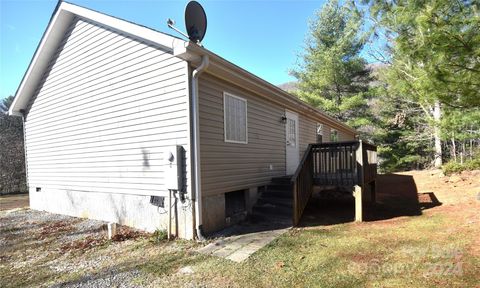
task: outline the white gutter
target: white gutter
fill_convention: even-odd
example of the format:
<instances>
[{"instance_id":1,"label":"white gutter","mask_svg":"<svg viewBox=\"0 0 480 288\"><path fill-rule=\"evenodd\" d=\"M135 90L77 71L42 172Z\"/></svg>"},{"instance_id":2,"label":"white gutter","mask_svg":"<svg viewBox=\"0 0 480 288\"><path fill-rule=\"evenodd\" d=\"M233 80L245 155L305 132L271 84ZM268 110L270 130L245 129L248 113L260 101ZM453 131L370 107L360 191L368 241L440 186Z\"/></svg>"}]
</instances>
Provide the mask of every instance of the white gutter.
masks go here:
<instances>
[{"instance_id":1,"label":"white gutter","mask_svg":"<svg viewBox=\"0 0 480 288\"><path fill-rule=\"evenodd\" d=\"M193 158L194 174L195 204L195 217L196 233L198 240L204 241L203 228L202 224L203 222L201 179L200 162L200 142L199 123L198 78L202 72L204 72L209 66L209 55L203 55L201 63L199 67L193 70L191 83L192 99L193 145L193 152L194 156Z\"/></svg>"}]
</instances>

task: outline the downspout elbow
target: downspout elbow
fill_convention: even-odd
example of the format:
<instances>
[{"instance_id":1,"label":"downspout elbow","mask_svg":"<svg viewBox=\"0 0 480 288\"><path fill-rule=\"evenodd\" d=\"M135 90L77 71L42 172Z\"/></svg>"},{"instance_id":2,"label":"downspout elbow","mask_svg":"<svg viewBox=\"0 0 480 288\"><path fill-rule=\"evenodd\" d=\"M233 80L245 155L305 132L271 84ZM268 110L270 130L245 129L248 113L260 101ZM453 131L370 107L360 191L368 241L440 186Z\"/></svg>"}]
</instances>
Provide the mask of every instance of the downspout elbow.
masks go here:
<instances>
[{"instance_id":1,"label":"downspout elbow","mask_svg":"<svg viewBox=\"0 0 480 288\"><path fill-rule=\"evenodd\" d=\"M203 54L202 59L200 66L193 70L192 74L192 78L196 81L200 75L202 73L208 68L209 64L209 57L208 55L204 55Z\"/></svg>"}]
</instances>

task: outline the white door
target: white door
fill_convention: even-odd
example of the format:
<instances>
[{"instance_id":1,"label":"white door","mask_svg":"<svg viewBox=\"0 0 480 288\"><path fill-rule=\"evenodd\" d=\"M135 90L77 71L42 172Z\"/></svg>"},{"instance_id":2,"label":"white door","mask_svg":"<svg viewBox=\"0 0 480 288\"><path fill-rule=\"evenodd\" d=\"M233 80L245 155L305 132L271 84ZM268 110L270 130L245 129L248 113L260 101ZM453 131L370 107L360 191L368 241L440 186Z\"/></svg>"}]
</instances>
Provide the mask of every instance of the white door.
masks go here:
<instances>
[{"instance_id":1,"label":"white door","mask_svg":"<svg viewBox=\"0 0 480 288\"><path fill-rule=\"evenodd\" d=\"M286 127L286 172L288 176L294 174L299 164L299 154L298 131L298 115L292 112L286 111L286 116L287 120Z\"/></svg>"}]
</instances>

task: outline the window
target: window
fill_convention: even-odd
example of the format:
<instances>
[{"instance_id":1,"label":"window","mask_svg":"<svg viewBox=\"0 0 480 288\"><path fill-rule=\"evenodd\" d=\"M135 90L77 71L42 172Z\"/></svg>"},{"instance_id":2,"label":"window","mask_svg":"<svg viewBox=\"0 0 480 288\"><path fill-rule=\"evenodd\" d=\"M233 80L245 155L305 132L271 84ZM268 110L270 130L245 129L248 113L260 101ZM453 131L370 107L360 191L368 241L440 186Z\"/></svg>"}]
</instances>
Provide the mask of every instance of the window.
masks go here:
<instances>
[{"instance_id":1,"label":"window","mask_svg":"<svg viewBox=\"0 0 480 288\"><path fill-rule=\"evenodd\" d=\"M317 143L322 143L323 141L323 124L319 123L317 123L316 128L316 137Z\"/></svg>"},{"instance_id":2,"label":"window","mask_svg":"<svg viewBox=\"0 0 480 288\"><path fill-rule=\"evenodd\" d=\"M337 142L338 140L338 131L334 129L332 129L330 135L330 141L333 142Z\"/></svg>"},{"instance_id":3,"label":"window","mask_svg":"<svg viewBox=\"0 0 480 288\"><path fill-rule=\"evenodd\" d=\"M240 143L248 144L247 118L247 100L230 94L225 92L224 95L224 126L225 142Z\"/></svg>"},{"instance_id":4,"label":"window","mask_svg":"<svg viewBox=\"0 0 480 288\"><path fill-rule=\"evenodd\" d=\"M287 145L294 147L296 147L297 142L296 141L296 123L295 119L292 119L288 118L287 121Z\"/></svg>"}]
</instances>

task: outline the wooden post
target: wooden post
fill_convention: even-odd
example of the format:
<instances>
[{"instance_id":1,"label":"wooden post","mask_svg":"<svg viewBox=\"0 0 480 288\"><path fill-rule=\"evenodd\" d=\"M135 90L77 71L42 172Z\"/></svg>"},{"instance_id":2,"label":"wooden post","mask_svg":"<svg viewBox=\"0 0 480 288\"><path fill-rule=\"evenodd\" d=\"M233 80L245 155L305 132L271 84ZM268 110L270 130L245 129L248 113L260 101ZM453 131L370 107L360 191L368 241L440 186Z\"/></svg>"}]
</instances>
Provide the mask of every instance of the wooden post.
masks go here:
<instances>
[{"instance_id":1,"label":"wooden post","mask_svg":"<svg viewBox=\"0 0 480 288\"><path fill-rule=\"evenodd\" d=\"M295 181L293 187L293 222L293 226L296 226L297 225L299 221L298 210L298 201L297 188L298 184L297 181Z\"/></svg>"},{"instance_id":2,"label":"wooden post","mask_svg":"<svg viewBox=\"0 0 480 288\"><path fill-rule=\"evenodd\" d=\"M376 180L375 180L370 183L371 187L371 201L372 203L376 203Z\"/></svg>"},{"instance_id":3,"label":"wooden post","mask_svg":"<svg viewBox=\"0 0 480 288\"><path fill-rule=\"evenodd\" d=\"M358 222L362 222L363 220L363 200L362 202L363 187L358 185L355 185L354 189L355 205L355 221Z\"/></svg>"},{"instance_id":4,"label":"wooden post","mask_svg":"<svg viewBox=\"0 0 480 288\"><path fill-rule=\"evenodd\" d=\"M364 188L364 154L362 142L363 141L359 140L359 145L356 152L357 172L358 181L357 186L356 184L354 188L355 206L355 222L363 222L363 201L362 196Z\"/></svg>"},{"instance_id":5,"label":"wooden post","mask_svg":"<svg viewBox=\"0 0 480 288\"><path fill-rule=\"evenodd\" d=\"M171 201L172 195L172 191L173 190L169 189L168 204L168 219L167 240L171 240L172 230L171 221L172 223L171 217L172 213L171 208L172 210L172 205Z\"/></svg>"}]
</instances>

